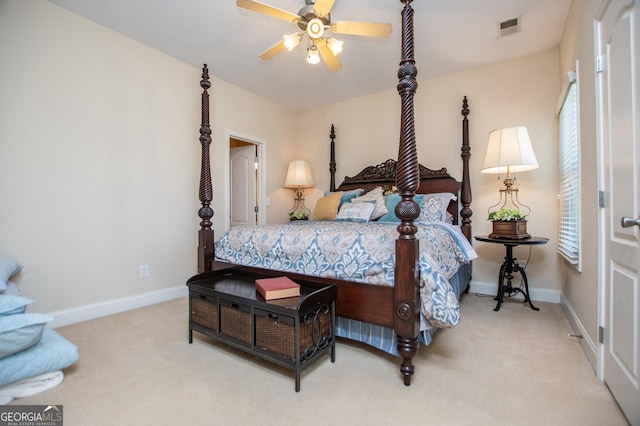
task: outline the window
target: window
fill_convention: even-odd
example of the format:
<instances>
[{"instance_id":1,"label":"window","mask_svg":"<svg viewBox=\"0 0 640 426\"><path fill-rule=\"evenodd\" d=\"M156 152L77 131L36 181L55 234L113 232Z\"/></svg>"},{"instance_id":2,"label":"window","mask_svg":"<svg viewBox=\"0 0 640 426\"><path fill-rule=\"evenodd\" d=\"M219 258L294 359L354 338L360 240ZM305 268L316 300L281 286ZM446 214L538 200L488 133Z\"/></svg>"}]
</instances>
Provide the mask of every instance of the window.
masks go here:
<instances>
[{"instance_id":1,"label":"window","mask_svg":"<svg viewBox=\"0 0 640 426\"><path fill-rule=\"evenodd\" d=\"M578 94L575 73L571 72L569 76L569 85L559 113L559 135L560 189L561 212L560 217L558 243L558 251L564 258L579 270L581 269L580 258L580 173L579 150L578 117Z\"/></svg>"}]
</instances>

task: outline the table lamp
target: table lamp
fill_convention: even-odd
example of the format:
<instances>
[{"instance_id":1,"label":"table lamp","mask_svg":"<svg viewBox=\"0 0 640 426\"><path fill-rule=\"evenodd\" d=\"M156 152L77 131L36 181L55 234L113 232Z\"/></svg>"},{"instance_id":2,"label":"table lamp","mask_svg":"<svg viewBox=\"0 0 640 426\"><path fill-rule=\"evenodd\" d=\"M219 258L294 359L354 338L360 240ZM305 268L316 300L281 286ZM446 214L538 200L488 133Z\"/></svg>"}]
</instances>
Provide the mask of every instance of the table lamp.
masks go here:
<instances>
[{"instance_id":1,"label":"table lamp","mask_svg":"<svg viewBox=\"0 0 640 426\"><path fill-rule=\"evenodd\" d=\"M303 160L291 160L289 164L284 186L286 188L293 188L296 192L296 196L293 208L289 212L290 219L307 219L311 211L305 206L303 194L304 188L310 188L314 186L313 178L311 172L310 166L308 162Z\"/></svg>"},{"instance_id":2,"label":"table lamp","mask_svg":"<svg viewBox=\"0 0 640 426\"><path fill-rule=\"evenodd\" d=\"M499 190L500 196L498 203L488 208L489 219L496 221L507 221L516 222L524 219L530 212L530 208L518 199L518 189L515 177L511 177L511 173L533 170L539 167L532 147L527 128L523 126L518 126L494 130L490 132L487 150L481 172L486 173L500 174L507 173L504 182L504 187ZM526 229L526 221L521 224L514 224L522 226L523 232L511 234L513 238L527 238ZM494 221L494 230L496 225Z\"/></svg>"}]
</instances>

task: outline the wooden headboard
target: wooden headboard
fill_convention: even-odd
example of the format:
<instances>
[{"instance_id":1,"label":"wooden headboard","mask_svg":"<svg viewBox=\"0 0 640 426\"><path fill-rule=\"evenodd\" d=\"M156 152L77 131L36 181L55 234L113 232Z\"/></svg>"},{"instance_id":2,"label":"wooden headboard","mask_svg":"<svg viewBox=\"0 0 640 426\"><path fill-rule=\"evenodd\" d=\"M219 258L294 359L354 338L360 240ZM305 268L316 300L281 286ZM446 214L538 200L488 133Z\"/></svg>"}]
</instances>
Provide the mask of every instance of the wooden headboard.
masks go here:
<instances>
[{"instance_id":1,"label":"wooden headboard","mask_svg":"<svg viewBox=\"0 0 640 426\"><path fill-rule=\"evenodd\" d=\"M381 186L385 190L395 187L395 180L397 163L394 159L390 159L378 165L367 167L353 177L345 177L343 182L339 185L336 191L347 191L353 189L361 188L368 191L376 187ZM461 183L457 181L447 173L447 169L443 168L439 170L432 170L419 164L420 176L420 185L416 193L421 194L446 192L458 195L461 188ZM452 200L447 211L454 217L454 223L458 224L458 204L457 200Z\"/></svg>"},{"instance_id":2,"label":"wooden headboard","mask_svg":"<svg viewBox=\"0 0 640 426\"><path fill-rule=\"evenodd\" d=\"M460 224L463 234L471 242L471 219L472 211L470 207L472 199L469 175L469 161L470 153L468 123L469 108L466 95L463 99L462 116L463 114L462 127L461 155L463 162L463 173L461 183L452 177L445 167L435 171L419 164L419 186L414 193L421 194L446 192L458 195L457 200L452 200L448 207L448 212L453 216L455 224ZM341 184L336 189L335 182L336 163L335 156L335 129L332 124L330 133L331 145L330 173L331 177L330 191L344 191L361 188L367 191L379 186L388 187L396 186L397 166L397 161L390 159L378 165L366 167L353 177L346 176Z\"/></svg>"}]
</instances>

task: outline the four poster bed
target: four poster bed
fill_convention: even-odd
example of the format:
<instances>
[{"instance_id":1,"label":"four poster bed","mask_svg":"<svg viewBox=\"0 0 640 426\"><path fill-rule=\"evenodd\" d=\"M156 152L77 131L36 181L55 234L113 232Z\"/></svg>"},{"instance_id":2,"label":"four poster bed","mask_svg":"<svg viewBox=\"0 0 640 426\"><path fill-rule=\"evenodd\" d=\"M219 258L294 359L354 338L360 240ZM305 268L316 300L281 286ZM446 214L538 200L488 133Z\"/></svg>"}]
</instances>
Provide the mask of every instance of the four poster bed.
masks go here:
<instances>
[{"instance_id":1,"label":"four poster bed","mask_svg":"<svg viewBox=\"0 0 640 426\"><path fill-rule=\"evenodd\" d=\"M408 0L404 0L402 15L402 59L400 63L398 91L402 101L401 128L398 158L364 169L353 177L347 177L336 188L335 129L331 127L330 190L325 198L340 199L340 205L334 208L342 212L342 204L357 204L358 198L373 209L385 208L385 214L376 221L348 221L332 220L295 221L288 224L231 228L215 242L211 219L214 215L211 205L213 198L209 152L211 133L209 121L209 71L204 65L202 80L202 124L200 130L202 157L200 188L198 272L205 273L225 268L258 271L267 276L284 275L320 285L333 284L337 286L336 311L336 335L361 341L402 358L400 369L405 385L409 385L414 371L413 360L420 342L428 344L436 328L454 326L459 320L458 299L469 283L471 272L470 262L475 256L471 244L471 188L469 178L468 104L465 96L462 106L462 136L461 153L463 170L461 183L450 176L445 169L431 170L418 164L415 137L413 99L417 86L415 78L417 73L413 58L413 11ZM442 219L434 218L428 213L438 213L444 207ZM390 191L395 190L381 198L382 190Z\"/></svg>"}]
</instances>

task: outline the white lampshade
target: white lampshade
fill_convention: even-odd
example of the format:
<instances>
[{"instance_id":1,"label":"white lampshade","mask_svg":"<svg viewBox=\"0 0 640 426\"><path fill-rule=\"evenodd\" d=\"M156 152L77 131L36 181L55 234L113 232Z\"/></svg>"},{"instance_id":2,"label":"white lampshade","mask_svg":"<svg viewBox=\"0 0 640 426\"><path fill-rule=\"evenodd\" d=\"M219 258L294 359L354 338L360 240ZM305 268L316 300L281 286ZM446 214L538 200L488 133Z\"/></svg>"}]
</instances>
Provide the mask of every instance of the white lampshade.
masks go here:
<instances>
[{"instance_id":1,"label":"white lampshade","mask_svg":"<svg viewBox=\"0 0 640 426\"><path fill-rule=\"evenodd\" d=\"M333 37L327 39L327 44L329 48L335 56L342 52L343 44L343 42Z\"/></svg>"},{"instance_id":2,"label":"white lampshade","mask_svg":"<svg viewBox=\"0 0 640 426\"><path fill-rule=\"evenodd\" d=\"M539 167L535 155L533 151L528 133L527 128L523 126L519 126L495 130L489 133L489 141L481 173L509 173L526 171L535 169Z\"/></svg>"},{"instance_id":3,"label":"white lampshade","mask_svg":"<svg viewBox=\"0 0 640 426\"><path fill-rule=\"evenodd\" d=\"M293 34L285 35L283 36L284 44L288 51L292 51L300 42L300 35L297 33L291 33Z\"/></svg>"},{"instance_id":4,"label":"white lampshade","mask_svg":"<svg viewBox=\"0 0 640 426\"><path fill-rule=\"evenodd\" d=\"M308 63L314 65L319 63L320 62L320 58L317 46L313 45L311 45L308 49L307 59L306 59Z\"/></svg>"},{"instance_id":5,"label":"white lampshade","mask_svg":"<svg viewBox=\"0 0 640 426\"><path fill-rule=\"evenodd\" d=\"M303 160L291 160L289 164L284 186L287 188L309 188L314 186L313 178L311 172L310 166L308 162Z\"/></svg>"}]
</instances>

